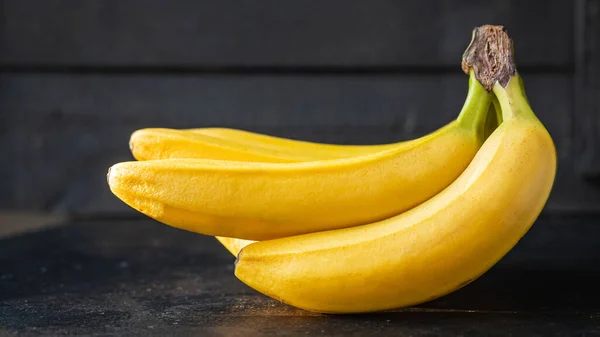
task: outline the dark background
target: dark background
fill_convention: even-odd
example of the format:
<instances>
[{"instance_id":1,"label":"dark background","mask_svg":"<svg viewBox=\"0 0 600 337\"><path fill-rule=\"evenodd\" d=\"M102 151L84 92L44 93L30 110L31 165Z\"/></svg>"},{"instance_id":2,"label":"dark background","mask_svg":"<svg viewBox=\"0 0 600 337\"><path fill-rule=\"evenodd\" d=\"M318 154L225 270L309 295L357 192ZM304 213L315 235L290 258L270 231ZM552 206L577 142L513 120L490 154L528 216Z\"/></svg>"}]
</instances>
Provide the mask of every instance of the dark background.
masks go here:
<instances>
[{"instance_id":1,"label":"dark background","mask_svg":"<svg viewBox=\"0 0 600 337\"><path fill-rule=\"evenodd\" d=\"M600 211L600 152L599 83L600 55L599 0L504 1L430 0L425 1L269 0L175 1L143 0L1 0L0 47L0 209L87 214L133 212L109 192L105 178L108 167L118 161L131 160L127 141L132 131L145 127L167 127L180 128L226 126L293 138L325 142L369 144L415 138L444 125L457 115L466 96L467 78L460 69L461 55L471 39L471 29L480 24L503 24L514 39L516 59L533 106L555 140L560 159L557 180L547 211Z\"/></svg>"},{"instance_id":2,"label":"dark background","mask_svg":"<svg viewBox=\"0 0 600 337\"><path fill-rule=\"evenodd\" d=\"M600 0L401 1L397 0L194 0L0 0L0 333L160 335L199 334L235 336L316 334L367 335L386 333L417 336L600 336ZM197 235L159 224L131 210L110 193L105 178L109 165L132 158L127 145L131 132L144 127L230 127L292 138L333 143L375 144L419 137L451 121L462 107L467 89L467 76L459 69L462 53L470 41L472 28L484 24L502 24L515 40L515 57L534 111L550 131L559 152L558 174L549 203L532 229L506 257L480 279L453 294L413 308L376 315L341 317L316 315L289 307L252 291L232 276L233 258L211 237Z\"/></svg>"}]
</instances>

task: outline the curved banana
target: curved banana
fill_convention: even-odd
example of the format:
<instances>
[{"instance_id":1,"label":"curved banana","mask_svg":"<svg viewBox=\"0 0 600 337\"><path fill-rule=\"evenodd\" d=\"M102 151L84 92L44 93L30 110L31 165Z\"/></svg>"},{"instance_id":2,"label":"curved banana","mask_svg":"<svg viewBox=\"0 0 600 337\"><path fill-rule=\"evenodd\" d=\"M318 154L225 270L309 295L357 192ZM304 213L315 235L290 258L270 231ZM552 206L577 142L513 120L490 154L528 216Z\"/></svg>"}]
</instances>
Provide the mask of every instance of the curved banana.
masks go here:
<instances>
[{"instance_id":1,"label":"curved banana","mask_svg":"<svg viewBox=\"0 0 600 337\"><path fill-rule=\"evenodd\" d=\"M246 131L223 128L207 128L182 130L163 128L146 128L135 131L131 136L129 142L131 151L135 159L140 161L147 160L179 158L189 158L225 160L256 162L271 162L275 163L298 162L343 158L367 154L404 145L411 141L406 141L388 144L370 145L340 145L317 143L281 138L253 133Z\"/></svg>"},{"instance_id":2,"label":"curved banana","mask_svg":"<svg viewBox=\"0 0 600 337\"><path fill-rule=\"evenodd\" d=\"M282 163L314 160L319 158L304 154L286 153L254 146L250 146L236 142L199 133L165 128L147 128L135 131L131 136L129 143L130 149L135 159L140 161L158 159L206 158L210 159L255 162L265 162Z\"/></svg>"},{"instance_id":3,"label":"curved banana","mask_svg":"<svg viewBox=\"0 0 600 337\"><path fill-rule=\"evenodd\" d=\"M203 159L179 159L126 162L114 165L109 172L108 181L112 192L131 207L165 224L203 234L253 240L263 240L317 231L348 227L384 219L411 208L435 195L454 180L470 162L482 143L484 122L491 102L491 95L471 75L467 99L457 120L435 132L406 144L366 155L340 159L285 164L207 160Z\"/></svg>"},{"instance_id":4,"label":"curved banana","mask_svg":"<svg viewBox=\"0 0 600 337\"><path fill-rule=\"evenodd\" d=\"M279 153L283 152L296 155L300 158L305 157L310 157L316 159L326 159L341 158L369 153L400 145L407 142L406 141L389 144L365 145L348 145L321 143L284 138L237 129L227 128L215 128L199 128L183 130L198 134L205 135L241 144L254 148L268 149Z\"/></svg>"},{"instance_id":5,"label":"curved banana","mask_svg":"<svg viewBox=\"0 0 600 337\"><path fill-rule=\"evenodd\" d=\"M366 145L343 145L320 143L284 138L251 132L238 129L213 127L215 128L178 129L160 128L148 128L137 130L131 135L129 143L132 154L136 160L148 160L182 158L190 158L261 162L297 162L351 157L371 153L406 144L411 140L388 144ZM495 112L491 111L486 122L484 139L492 132L499 123Z\"/></svg>"},{"instance_id":6,"label":"curved banana","mask_svg":"<svg viewBox=\"0 0 600 337\"><path fill-rule=\"evenodd\" d=\"M254 149L271 149L278 152L292 153L301 157L310 157L315 156L314 159L324 159L327 155L331 158L338 158L367 153L373 151L379 151L387 147L401 144L402 142L393 144L371 145L342 145L311 142L291 139L262 134L239 129L211 127L209 128L198 128L182 130L225 140L226 141L235 142ZM493 105L486 121L485 132L486 139L501 122L501 113L499 108ZM164 159L161 157L157 157L153 159ZM189 150L194 151L190 146Z\"/></svg>"},{"instance_id":7,"label":"curved banana","mask_svg":"<svg viewBox=\"0 0 600 337\"><path fill-rule=\"evenodd\" d=\"M299 141L259 134L246 131L224 128L199 128L188 130L196 133L244 144L248 148L250 153L241 151L237 153L231 151L227 152L232 160L243 160L252 156L252 161L279 162L282 157L272 156L252 146L258 143L270 142L281 151L288 150L295 155L302 153L311 156L310 146L327 147L332 147L332 151L337 148L342 151L351 146L322 144ZM213 152L201 150L191 144L197 138L189 137L178 130L158 129L145 129L137 131L131 137L130 146L132 150L135 148L134 156L139 160L179 158L185 158L192 155L211 156ZM501 111L496 98L487 116L484 131L484 140L488 137L501 122ZM242 248L256 241L216 236L216 239L235 257ZM376 145L372 146L365 145L374 151L381 146ZM168 142L173 141L173 137L175 142L182 141L178 146ZM202 144L198 147L203 148L206 143L198 139ZM261 153L266 155L260 157ZM179 153L183 150L184 154Z\"/></svg>"},{"instance_id":8,"label":"curved banana","mask_svg":"<svg viewBox=\"0 0 600 337\"><path fill-rule=\"evenodd\" d=\"M241 130L222 128L206 128L183 130L163 128L146 128L135 131L131 136L129 142L131 151L135 159L140 161L162 159L188 158L242 161L253 162L271 162L276 163L299 162L344 158L368 154L405 145L413 140L388 144L368 145L340 145L317 143L281 138L253 133Z\"/></svg>"},{"instance_id":9,"label":"curved banana","mask_svg":"<svg viewBox=\"0 0 600 337\"><path fill-rule=\"evenodd\" d=\"M375 152L406 145L411 140L388 144L366 145L343 145L320 143L289 139L230 128L215 128L188 129L148 128L137 130L131 135L129 143L131 151L135 159L140 161L162 159L189 158L278 163L322 160L351 157ZM491 117L486 123L486 134L498 125L492 112Z\"/></svg>"},{"instance_id":10,"label":"curved banana","mask_svg":"<svg viewBox=\"0 0 600 337\"><path fill-rule=\"evenodd\" d=\"M541 211L549 195L555 175L556 165L555 149L550 136L525 102L514 78L505 89L499 84L493 86L502 106L504 121L486 142L464 173L444 191L419 206L395 217L379 222L347 229L316 233L250 244L241 250L236 265L235 274L242 281L251 287L274 298L297 307L318 312L345 313L375 311L412 305L433 299L468 284L489 269L513 247L528 230Z\"/></svg>"},{"instance_id":11,"label":"curved banana","mask_svg":"<svg viewBox=\"0 0 600 337\"><path fill-rule=\"evenodd\" d=\"M334 145L293 140L228 128L202 128L183 130L149 128L136 131L131 135L130 147L135 158L139 160L204 157L211 158L217 157L223 159L271 162L300 161L304 157L312 159L318 159L317 157L311 158L314 154L314 147L332 152L332 157L347 155L351 155L354 149L363 149L367 148L373 151L381 149L387 145ZM501 122L501 111L495 98L494 104L487 116L484 131L484 140L488 137ZM235 257L242 248L256 241L216 236L216 239ZM187 135L185 131L191 132L225 140L225 143L211 142L213 138L204 139ZM231 146L223 154L223 149L229 141L244 145L240 151L234 151L235 147ZM270 148L277 151L274 153L270 153L263 148ZM276 154L282 152L288 153L282 158ZM214 144L214 146L205 146L208 144ZM324 151L318 152L325 155ZM404 142L393 144L398 145Z\"/></svg>"},{"instance_id":12,"label":"curved banana","mask_svg":"<svg viewBox=\"0 0 600 337\"><path fill-rule=\"evenodd\" d=\"M494 80L493 90L502 108L503 122L486 141L472 162L461 176L446 189L426 202L402 214L386 220L353 228L323 232L254 243L242 249L236 262L235 275L250 287L281 301L307 310L332 313L351 313L384 310L426 302L462 287L482 275L509 251L531 227L545 204L552 188L556 171L556 151L550 135L532 111L519 84L519 76L514 70L506 87Z\"/></svg>"},{"instance_id":13,"label":"curved banana","mask_svg":"<svg viewBox=\"0 0 600 337\"><path fill-rule=\"evenodd\" d=\"M370 148L373 152L387 145L367 145L363 146L333 145L293 140L254 133L240 130L225 128L203 128L184 130L162 129L141 129L133 133L130 142L130 147L137 160L141 160L198 157L206 156L207 158L216 157L242 161L250 158L250 161L277 162L284 162L294 156L299 162L302 156L310 157L313 153L312 149L315 147L332 151L334 156L339 155L340 151L347 155L352 153L347 149L358 148ZM488 137L501 122L501 110L495 98L487 116L484 131L484 140ZM235 257L242 248L256 241L216 236L217 240ZM211 142L212 138L208 138L209 142L204 139L193 136L187 135L185 131L189 131L199 134L224 139L225 143ZM229 141L244 145L241 151L233 151L234 147L230 147L223 154L223 149ZM265 144L271 144L276 151L272 154L260 147ZM286 152L289 154L282 158L277 156L278 152ZM214 144L215 146L207 146L207 144Z\"/></svg>"},{"instance_id":14,"label":"curved banana","mask_svg":"<svg viewBox=\"0 0 600 337\"><path fill-rule=\"evenodd\" d=\"M233 256L237 256L241 250L242 249L248 245L255 242L257 241L250 240L238 239L234 238L224 237L217 236L216 238Z\"/></svg>"},{"instance_id":15,"label":"curved banana","mask_svg":"<svg viewBox=\"0 0 600 337\"><path fill-rule=\"evenodd\" d=\"M333 145L293 140L254 133L246 131L226 128L207 128L189 129L188 131L207 136L222 139L226 142L214 142L212 138L197 137L193 135L188 135L180 130L152 128L135 131L131 136L130 147L135 158L141 160L198 157L216 158L244 161L284 162L294 156L299 162L303 155L309 158L313 153L312 149L315 147L332 151L334 156L339 155L340 151L349 156L352 152L348 149L357 148L368 148L375 151L387 145L367 145L363 146ZM501 111L495 98L487 116L484 131L484 140L488 137L501 122ZM224 237L215 238L235 257L243 247L256 241ZM265 151L261 148L262 144L271 144L277 152L272 153ZM233 146L227 147L229 140L244 146L240 148ZM287 155L282 158L277 153L287 151Z\"/></svg>"}]
</instances>

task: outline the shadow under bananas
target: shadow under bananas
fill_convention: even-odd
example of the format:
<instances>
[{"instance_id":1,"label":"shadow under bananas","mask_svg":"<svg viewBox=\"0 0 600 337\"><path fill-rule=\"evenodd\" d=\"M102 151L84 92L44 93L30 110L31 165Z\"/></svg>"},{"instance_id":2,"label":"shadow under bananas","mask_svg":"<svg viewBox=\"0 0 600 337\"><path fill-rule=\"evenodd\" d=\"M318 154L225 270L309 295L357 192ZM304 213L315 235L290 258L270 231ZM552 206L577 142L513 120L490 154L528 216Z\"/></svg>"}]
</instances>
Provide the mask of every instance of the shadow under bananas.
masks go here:
<instances>
[{"instance_id":1,"label":"shadow under bananas","mask_svg":"<svg viewBox=\"0 0 600 337\"><path fill-rule=\"evenodd\" d=\"M520 329L530 325L560 328L578 320L583 326L600 323L600 276L600 228L597 215L572 215L560 217L546 214L542 216L521 242L496 266L477 280L444 297L409 308L370 314L344 315L325 315L308 312L284 304L257 293L238 281L233 274L233 258L213 238L182 231L145 219L130 220L108 219L70 222L58 227L0 240L0 318L17 326L55 324L51 322L70 322L91 328L118 321L120 325L136 324L186 327L191 333L204 331L251 334L272 334L284 325L298 332L321 332L350 333L355 329L365 329L374 333L389 326L404 329L407 334L422 329L431 329L432 321L437 326L454 326L456 335L468 333L475 322L481 322L475 329L501 329L505 324Z\"/></svg>"}]
</instances>

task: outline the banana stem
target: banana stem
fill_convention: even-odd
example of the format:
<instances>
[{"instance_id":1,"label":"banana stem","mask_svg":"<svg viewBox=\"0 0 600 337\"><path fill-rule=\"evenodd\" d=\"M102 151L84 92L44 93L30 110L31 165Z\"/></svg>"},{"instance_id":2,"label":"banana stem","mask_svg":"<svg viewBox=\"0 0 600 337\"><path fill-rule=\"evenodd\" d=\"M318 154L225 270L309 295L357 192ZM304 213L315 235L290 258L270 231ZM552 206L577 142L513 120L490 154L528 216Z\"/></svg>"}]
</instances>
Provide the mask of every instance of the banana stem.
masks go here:
<instances>
[{"instance_id":1,"label":"banana stem","mask_svg":"<svg viewBox=\"0 0 600 337\"><path fill-rule=\"evenodd\" d=\"M493 90L494 94L499 102L502 110L502 117L504 120L508 120L516 118L538 120L530 106L525 95L520 77L518 73L511 77L509 81L505 87L498 83L494 85Z\"/></svg>"},{"instance_id":2,"label":"banana stem","mask_svg":"<svg viewBox=\"0 0 600 337\"><path fill-rule=\"evenodd\" d=\"M512 76L516 75L516 67L513 58L513 42L502 26L483 25L474 29L471 42L464 52L461 65L464 72L469 75L473 72L478 80L486 90L491 91L495 83L499 82L504 88L508 84Z\"/></svg>"},{"instance_id":3,"label":"banana stem","mask_svg":"<svg viewBox=\"0 0 600 337\"><path fill-rule=\"evenodd\" d=\"M474 73L476 78L486 90L493 92L499 103L504 121L515 118L537 119L530 106L526 97L523 82L517 71L513 56L513 42L502 26L483 25L474 29L471 42L463 54L462 67L465 72L470 75ZM494 102L495 109L498 110L496 102Z\"/></svg>"},{"instance_id":4,"label":"banana stem","mask_svg":"<svg viewBox=\"0 0 600 337\"><path fill-rule=\"evenodd\" d=\"M496 119L497 125L500 125L501 124L503 120L502 113L502 109L500 104L496 96L494 95L492 99L493 108L495 113L495 117Z\"/></svg>"},{"instance_id":5,"label":"banana stem","mask_svg":"<svg viewBox=\"0 0 600 337\"><path fill-rule=\"evenodd\" d=\"M486 123L486 118L490 109L492 97L476 78L474 73L472 71L469 79L469 87L467 97L460 113L457 119L458 124L469 130L474 130L478 138L483 140Z\"/></svg>"},{"instance_id":6,"label":"banana stem","mask_svg":"<svg viewBox=\"0 0 600 337\"><path fill-rule=\"evenodd\" d=\"M493 94L492 100L493 104L491 105L485 122L484 139L487 139L496 129L502 122L502 118L501 113L502 113L500 105L496 97Z\"/></svg>"}]
</instances>

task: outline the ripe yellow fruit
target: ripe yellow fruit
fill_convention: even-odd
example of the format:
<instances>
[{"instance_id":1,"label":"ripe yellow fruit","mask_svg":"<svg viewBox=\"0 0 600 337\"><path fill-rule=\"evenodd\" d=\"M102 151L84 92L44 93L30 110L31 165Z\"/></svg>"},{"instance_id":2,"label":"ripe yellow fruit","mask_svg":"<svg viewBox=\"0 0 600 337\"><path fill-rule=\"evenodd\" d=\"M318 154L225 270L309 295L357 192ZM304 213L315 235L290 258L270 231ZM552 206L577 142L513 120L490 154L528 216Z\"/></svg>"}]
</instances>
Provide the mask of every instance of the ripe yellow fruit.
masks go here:
<instances>
[{"instance_id":1,"label":"ripe yellow fruit","mask_svg":"<svg viewBox=\"0 0 600 337\"><path fill-rule=\"evenodd\" d=\"M130 138L130 148L133 155L137 160L171 159L178 158L196 158L256 162L267 162L280 163L322 160L351 157L375 152L401 145L410 141L390 144L372 145L340 145L317 143L288 139L253 133L247 131L224 128L207 128L184 130L180 130L161 128L148 128L135 131Z\"/></svg>"},{"instance_id":2,"label":"ripe yellow fruit","mask_svg":"<svg viewBox=\"0 0 600 337\"><path fill-rule=\"evenodd\" d=\"M446 187L466 168L483 142L485 119L491 103L491 96L472 75L469 81L469 90L465 104L457 119L435 132L418 139L368 154L340 159L293 163L242 162L201 159L179 159L126 162L114 165L109 172L108 181L112 192L131 207L165 224L203 234L253 240L263 240L319 231L349 227L380 220L396 215L425 201Z\"/></svg>"},{"instance_id":3,"label":"ripe yellow fruit","mask_svg":"<svg viewBox=\"0 0 600 337\"><path fill-rule=\"evenodd\" d=\"M433 299L468 284L489 269L517 243L534 222L546 202L552 187L556 170L556 152L551 137L530 108L520 87L518 75L514 75L505 88L497 82L493 88L502 108L503 122L486 141L464 173L446 189L421 205L394 217L368 225L253 243L242 249L238 256L235 271L237 277L252 288L281 301L311 311L334 313L350 313L376 311L412 305Z\"/></svg>"}]
</instances>

